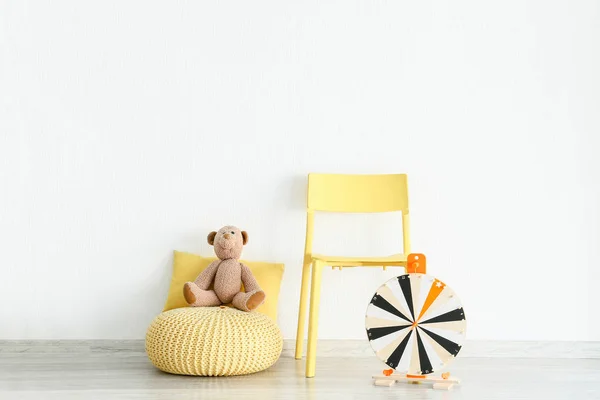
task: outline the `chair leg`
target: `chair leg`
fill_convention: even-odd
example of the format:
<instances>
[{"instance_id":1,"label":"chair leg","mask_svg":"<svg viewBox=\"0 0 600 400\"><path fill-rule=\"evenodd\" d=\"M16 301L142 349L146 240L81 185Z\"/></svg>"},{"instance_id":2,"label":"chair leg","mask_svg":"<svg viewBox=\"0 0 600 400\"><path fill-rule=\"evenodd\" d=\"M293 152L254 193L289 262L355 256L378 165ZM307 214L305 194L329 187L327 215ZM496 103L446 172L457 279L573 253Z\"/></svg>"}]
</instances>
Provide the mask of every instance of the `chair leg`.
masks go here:
<instances>
[{"instance_id":1,"label":"chair leg","mask_svg":"<svg viewBox=\"0 0 600 400\"><path fill-rule=\"evenodd\" d=\"M311 297L310 301L309 318L308 343L306 369L306 377L314 377L316 364L316 353L318 330L318 321L320 297L321 281L323 266L321 262L317 261L313 263L312 272Z\"/></svg>"},{"instance_id":2,"label":"chair leg","mask_svg":"<svg viewBox=\"0 0 600 400\"><path fill-rule=\"evenodd\" d=\"M305 325L306 317L306 309L308 297L309 284L310 284L309 280L310 276L311 266L310 262L306 263L306 261L303 266L299 309L296 341L295 358L298 359L302 359L304 336Z\"/></svg>"}]
</instances>

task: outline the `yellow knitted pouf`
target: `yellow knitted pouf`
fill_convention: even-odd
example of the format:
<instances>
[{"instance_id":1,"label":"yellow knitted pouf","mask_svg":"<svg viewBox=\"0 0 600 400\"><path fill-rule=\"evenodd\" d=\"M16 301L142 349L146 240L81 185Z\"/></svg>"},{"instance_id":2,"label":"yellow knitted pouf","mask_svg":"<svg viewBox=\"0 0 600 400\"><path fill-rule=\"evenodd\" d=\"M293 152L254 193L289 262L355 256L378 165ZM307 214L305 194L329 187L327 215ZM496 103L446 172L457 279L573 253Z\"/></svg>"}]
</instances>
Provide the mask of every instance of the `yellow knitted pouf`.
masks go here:
<instances>
[{"instance_id":1,"label":"yellow knitted pouf","mask_svg":"<svg viewBox=\"0 0 600 400\"><path fill-rule=\"evenodd\" d=\"M276 323L264 314L253 312L245 312L229 307L190 307L175 309L161 313L151 322L146 335L146 351L151 362L160 370L174 374L212 376L242 375L262 371L275 363L281 354L283 342L281 333Z\"/></svg>"}]
</instances>

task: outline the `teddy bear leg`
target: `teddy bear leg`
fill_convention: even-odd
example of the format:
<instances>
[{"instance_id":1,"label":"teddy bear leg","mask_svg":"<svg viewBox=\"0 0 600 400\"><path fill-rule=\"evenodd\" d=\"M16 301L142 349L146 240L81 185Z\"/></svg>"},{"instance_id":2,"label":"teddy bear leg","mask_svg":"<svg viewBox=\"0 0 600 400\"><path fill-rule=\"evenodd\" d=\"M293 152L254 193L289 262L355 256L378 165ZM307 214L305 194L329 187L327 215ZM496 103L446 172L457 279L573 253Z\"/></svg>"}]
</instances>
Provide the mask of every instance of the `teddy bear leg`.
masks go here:
<instances>
[{"instance_id":1,"label":"teddy bear leg","mask_svg":"<svg viewBox=\"0 0 600 400\"><path fill-rule=\"evenodd\" d=\"M238 309L245 311L251 311L255 309L264 302L265 298L265 293L261 290L256 290L248 293L242 292L235 295L232 301L232 305Z\"/></svg>"},{"instance_id":2,"label":"teddy bear leg","mask_svg":"<svg viewBox=\"0 0 600 400\"><path fill-rule=\"evenodd\" d=\"M221 302L213 290L203 290L198 287L194 282L190 282L185 283L183 291L186 302L191 306L199 307L208 306L214 306L221 305Z\"/></svg>"}]
</instances>

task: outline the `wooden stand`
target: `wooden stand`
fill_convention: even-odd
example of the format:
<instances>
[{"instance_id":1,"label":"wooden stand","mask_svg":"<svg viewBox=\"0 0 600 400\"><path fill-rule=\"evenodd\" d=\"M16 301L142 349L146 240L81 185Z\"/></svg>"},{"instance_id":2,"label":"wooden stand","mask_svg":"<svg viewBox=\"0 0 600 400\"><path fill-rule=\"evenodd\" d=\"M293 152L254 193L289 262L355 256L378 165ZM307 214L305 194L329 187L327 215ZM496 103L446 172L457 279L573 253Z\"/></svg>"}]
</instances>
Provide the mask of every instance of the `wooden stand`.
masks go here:
<instances>
[{"instance_id":1,"label":"wooden stand","mask_svg":"<svg viewBox=\"0 0 600 400\"><path fill-rule=\"evenodd\" d=\"M381 374L383 375L375 375L372 377L376 386L382 386L391 387L397 382L418 384L423 383L429 383L433 384L433 389L440 390L451 390L454 385L460 383L460 379L449 377L445 378L432 376L426 376L418 377L399 374L393 374L387 375Z\"/></svg>"}]
</instances>

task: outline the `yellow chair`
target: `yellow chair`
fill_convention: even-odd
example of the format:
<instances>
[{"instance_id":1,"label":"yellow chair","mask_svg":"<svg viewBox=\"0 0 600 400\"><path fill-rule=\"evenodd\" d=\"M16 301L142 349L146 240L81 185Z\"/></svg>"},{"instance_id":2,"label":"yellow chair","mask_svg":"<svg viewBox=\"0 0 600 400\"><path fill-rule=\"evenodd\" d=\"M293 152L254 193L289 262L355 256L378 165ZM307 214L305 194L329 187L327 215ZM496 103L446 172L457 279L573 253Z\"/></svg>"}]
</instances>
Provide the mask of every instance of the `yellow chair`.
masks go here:
<instances>
[{"instance_id":1,"label":"yellow chair","mask_svg":"<svg viewBox=\"0 0 600 400\"><path fill-rule=\"evenodd\" d=\"M359 175L317 174L311 173L308 177L307 218L306 236L297 332L295 358L302 359L309 279L312 264L311 296L310 301L306 377L311 377L315 375L318 320L322 271L325 266L338 267L356 267L393 266L406 266L406 257L410 252L407 176L403 174L377 175ZM350 213L375 213L402 211L403 254L398 254L387 257L348 257L313 254L312 247L314 216L315 211Z\"/></svg>"}]
</instances>

